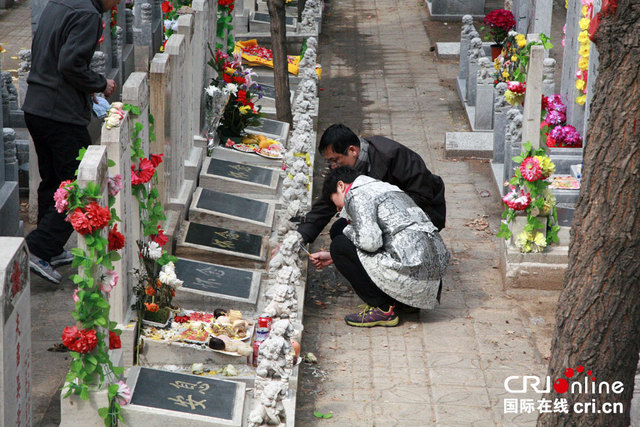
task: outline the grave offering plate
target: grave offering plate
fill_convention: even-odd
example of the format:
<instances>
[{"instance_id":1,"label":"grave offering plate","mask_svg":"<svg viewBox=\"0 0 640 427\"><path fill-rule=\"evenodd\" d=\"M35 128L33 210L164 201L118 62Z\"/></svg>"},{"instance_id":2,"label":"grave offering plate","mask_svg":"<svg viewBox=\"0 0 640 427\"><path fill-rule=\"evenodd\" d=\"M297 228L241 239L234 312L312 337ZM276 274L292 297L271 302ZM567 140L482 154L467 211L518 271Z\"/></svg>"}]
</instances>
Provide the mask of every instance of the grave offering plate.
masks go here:
<instances>
[{"instance_id":1,"label":"grave offering plate","mask_svg":"<svg viewBox=\"0 0 640 427\"><path fill-rule=\"evenodd\" d=\"M123 407L123 415L125 419L125 425L158 425L223 426L242 426L245 387L245 383L146 368L133 367L127 382L132 391L131 403Z\"/></svg>"}]
</instances>

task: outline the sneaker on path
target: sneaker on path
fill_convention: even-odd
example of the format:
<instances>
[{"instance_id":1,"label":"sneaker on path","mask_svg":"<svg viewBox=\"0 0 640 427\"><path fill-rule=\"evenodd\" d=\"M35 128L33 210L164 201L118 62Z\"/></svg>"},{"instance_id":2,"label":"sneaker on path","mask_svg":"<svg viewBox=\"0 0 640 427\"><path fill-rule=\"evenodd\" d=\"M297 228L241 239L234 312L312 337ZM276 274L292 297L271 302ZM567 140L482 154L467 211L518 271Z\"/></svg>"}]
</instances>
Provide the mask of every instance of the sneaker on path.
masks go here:
<instances>
[{"instance_id":1,"label":"sneaker on path","mask_svg":"<svg viewBox=\"0 0 640 427\"><path fill-rule=\"evenodd\" d=\"M51 265L51 264L40 258L30 253L29 260L30 268L35 272L44 278L56 284L59 284L63 276L55 270Z\"/></svg>"},{"instance_id":2,"label":"sneaker on path","mask_svg":"<svg viewBox=\"0 0 640 427\"><path fill-rule=\"evenodd\" d=\"M52 267L56 267L72 263L74 256L71 252L72 251L63 250L59 255L52 257L49 263Z\"/></svg>"},{"instance_id":3,"label":"sneaker on path","mask_svg":"<svg viewBox=\"0 0 640 427\"><path fill-rule=\"evenodd\" d=\"M394 306L391 306L387 312L382 311L380 308L368 306L367 304L359 306L362 307L362 311L345 316L345 321L348 325L358 327L370 327L379 326L392 327L398 325L399 321L399 317L394 312Z\"/></svg>"}]
</instances>

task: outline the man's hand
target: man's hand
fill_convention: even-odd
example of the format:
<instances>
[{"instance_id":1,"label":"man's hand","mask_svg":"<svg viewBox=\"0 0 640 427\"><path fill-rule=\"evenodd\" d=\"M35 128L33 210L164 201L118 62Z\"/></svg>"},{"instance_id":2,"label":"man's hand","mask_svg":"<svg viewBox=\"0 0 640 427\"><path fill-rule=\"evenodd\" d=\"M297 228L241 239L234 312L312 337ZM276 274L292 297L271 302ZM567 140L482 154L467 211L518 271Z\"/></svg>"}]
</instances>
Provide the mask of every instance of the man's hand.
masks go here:
<instances>
[{"instance_id":1,"label":"man's hand","mask_svg":"<svg viewBox=\"0 0 640 427\"><path fill-rule=\"evenodd\" d=\"M273 248L271 252L271 258L273 258L278 252L281 246L281 244L279 244Z\"/></svg>"},{"instance_id":2,"label":"man's hand","mask_svg":"<svg viewBox=\"0 0 640 427\"><path fill-rule=\"evenodd\" d=\"M332 257L328 251L320 251L310 255L311 264L318 269L321 269L330 265L333 263Z\"/></svg>"},{"instance_id":3,"label":"man's hand","mask_svg":"<svg viewBox=\"0 0 640 427\"><path fill-rule=\"evenodd\" d=\"M107 83L106 87L103 92L103 93L105 96L106 97L110 97L114 92L116 88L116 84L114 80L108 79L107 78Z\"/></svg>"}]
</instances>

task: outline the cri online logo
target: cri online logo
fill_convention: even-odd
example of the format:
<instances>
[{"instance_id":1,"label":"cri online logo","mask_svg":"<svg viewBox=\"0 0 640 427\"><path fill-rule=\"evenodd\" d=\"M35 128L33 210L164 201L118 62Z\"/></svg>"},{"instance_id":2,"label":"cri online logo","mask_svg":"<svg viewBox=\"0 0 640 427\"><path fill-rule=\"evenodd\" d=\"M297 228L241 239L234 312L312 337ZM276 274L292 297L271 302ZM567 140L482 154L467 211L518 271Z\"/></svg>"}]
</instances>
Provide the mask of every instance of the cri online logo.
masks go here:
<instances>
[{"instance_id":1,"label":"cri online logo","mask_svg":"<svg viewBox=\"0 0 640 427\"><path fill-rule=\"evenodd\" d=\"M557 393L562 394L567 392L580 394L585 393L597 394L608 393L612 392L616 394L622 393L624 389L622 381L616 381L611 384L605 381L596 384L596 379L591 370L587 370L584 376L584 381L578 380L577 376L586 371L582 365L578 365L575 370L571 368L567 368L564 372L565 377L569 379L561 378L556 379L553 384L553 388ZM505 390L510 393L527 393L527 387L538 393L549 393L551 390L551 378L547 375L545 382L539 376L510 376L505 379L504 384Z\"/></svg>"}]
</instances>

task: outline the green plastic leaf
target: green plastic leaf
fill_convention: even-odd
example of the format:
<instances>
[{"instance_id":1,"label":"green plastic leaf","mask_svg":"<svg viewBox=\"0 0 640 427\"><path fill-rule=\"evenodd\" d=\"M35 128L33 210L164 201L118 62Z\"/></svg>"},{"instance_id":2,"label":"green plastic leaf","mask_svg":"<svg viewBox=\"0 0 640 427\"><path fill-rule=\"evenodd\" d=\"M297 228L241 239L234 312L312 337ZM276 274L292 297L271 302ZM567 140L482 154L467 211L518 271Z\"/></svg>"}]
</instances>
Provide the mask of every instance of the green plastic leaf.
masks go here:
<instances>
[{"instance_id":1,"label":"green plastic leaf","mask_svg":"<svg viewBox=\"0 0 640 427\"><path fill-rule=\"evenodd\" d=\"M131 113L137 116L139 116L141 112L140 107L138 106L132 106L131 109Z\"/></svg>"},{"instance_id":2,"label":"green plastic leaf","mask_svg":"<svg viewBox=\"0 0 640 427\"><path fill-rule=\"evenodd\" d=\"M112 368L115 375L119 376L123 374L124 372L124 367L116 366Z\"/></svg>"},{"instance_id":3,"label":"green plastic leaf","mask_svg":"<svg viewBox=\"0 0 640 427\"><path fill-rule=\"evenodd\" d=\"M116 165L115 161L114 161L110 159L108 159L107 163L108 167L114 167Z\"/></svg>"},{"instance_id":4,"label":"green plastic leaf","mask_svg":"<svg viewBox=\"0 0 640 427\"><path fill-rule=\"evenodd\" d=\"M80 398L85 401L88 401L89 397L89 391L87 386L83 386L80 393Z\"/></svg>"},{"instance_id":5,"label":"green plastic leaf","mask_svg":"<svg viewBox=\"0 0 640 427\"><path fill-rule=\"evenodd\" d=\"M332 418L333 414L331 413L329 413L325 414L314 410L313 415L317 418L321 418L325 419Z\"/></svg>"},{"instance_id":6,"label":"green plastic leaf","mask_svg":"<svg viewBox=\"0 0 640 427\"><path fill-rule=\"evenodd\" d=\"M108 409L107 407L103 407L98 409L98 414L101 418L106 419L108 415Z\"/></svg>"}]
</instances>

